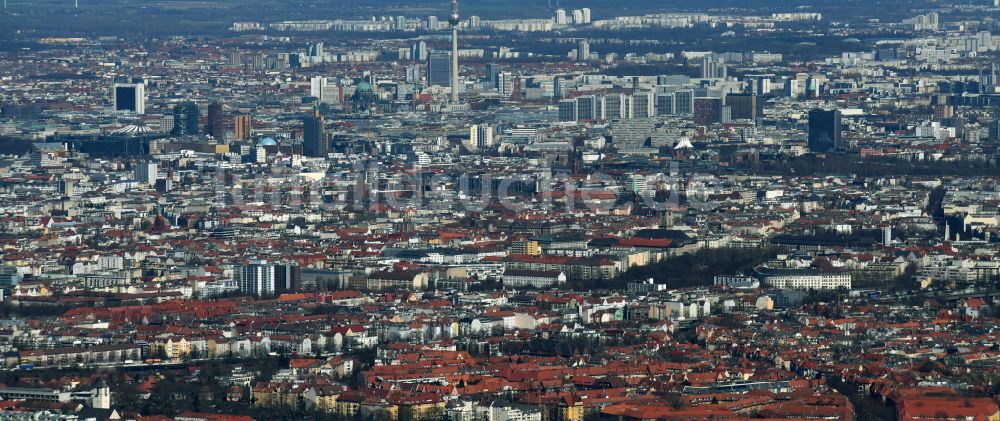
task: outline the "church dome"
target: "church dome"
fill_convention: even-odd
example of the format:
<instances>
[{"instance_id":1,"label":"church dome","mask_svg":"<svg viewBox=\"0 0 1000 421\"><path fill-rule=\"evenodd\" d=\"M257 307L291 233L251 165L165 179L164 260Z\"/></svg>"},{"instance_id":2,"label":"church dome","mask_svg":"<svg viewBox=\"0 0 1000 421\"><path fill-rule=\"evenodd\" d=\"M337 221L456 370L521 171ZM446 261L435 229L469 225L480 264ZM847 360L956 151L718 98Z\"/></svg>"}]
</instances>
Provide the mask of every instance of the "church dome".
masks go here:
<instances>
[{"instance_id":1,"label":"church dome","mask_svg":"<svg viewBox=\"0 0 1000 421\"><path fill-rule=\"evenodd\" d=\"M373 93L373 88L371 84L370 84L366 81L360 81L356 86L356 87L355 91L359 93Z\"/></svg>"}]
</instances>

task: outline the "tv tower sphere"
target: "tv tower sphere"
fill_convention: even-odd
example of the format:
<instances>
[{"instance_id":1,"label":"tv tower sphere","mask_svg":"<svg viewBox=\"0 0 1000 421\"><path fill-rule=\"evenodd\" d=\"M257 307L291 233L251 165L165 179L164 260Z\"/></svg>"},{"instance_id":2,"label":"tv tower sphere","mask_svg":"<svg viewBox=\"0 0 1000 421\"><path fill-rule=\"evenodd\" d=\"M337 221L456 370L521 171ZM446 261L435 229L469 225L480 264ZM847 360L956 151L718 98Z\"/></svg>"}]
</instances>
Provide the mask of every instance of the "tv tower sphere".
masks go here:
<instances>
[{"instance_id":1,"label":"tv tower sphere","mask_svg":"<svg viewBox=\"0 0 1000 421\"><path fill-rule=\"evenodd\" d=\"M452 9L451 13L449 17L449 24L452 26L456 26L460 23L460 18L458 12L458 7L457 0L452 0Z\"/></svg>"}]
</instances>

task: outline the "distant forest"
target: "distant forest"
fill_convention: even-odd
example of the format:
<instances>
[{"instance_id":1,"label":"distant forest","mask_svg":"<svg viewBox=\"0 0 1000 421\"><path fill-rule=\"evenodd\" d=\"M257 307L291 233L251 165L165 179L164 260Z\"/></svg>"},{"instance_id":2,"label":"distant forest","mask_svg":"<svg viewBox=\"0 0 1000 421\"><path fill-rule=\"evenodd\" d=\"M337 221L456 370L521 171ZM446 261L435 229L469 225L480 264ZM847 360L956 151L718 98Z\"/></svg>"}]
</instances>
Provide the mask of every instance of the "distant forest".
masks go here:
<instances>
[{"instance_id":1,"label":"distant forest","mask_svg":"<svg viewBox=\"0 0 1000 421\"><path fill-rule=\"evenodd\" d=\"M754 174L765 175L805 176L818 175L855 175L865 177L898 176L1000 176L1000 167L996 162L980 161L958 161L906 160L877 158L861 160L854 155L830 154L824 157L806 156L780 160L757 162L750 166L741 169Z\"/></svg>"},{"instance_id":2,"label":"distant forest","mask_svg":"<svg viewBox=\"0 0 1000 421\"><path fill-rule=\"evenodd\" d=\"M775 248L730 249L703 249L693 253L670 257L660 262L644 266L633 267L612 281L600 280L591 281L569 280L570 287L577 290L600 289L623 289L627 287L628 282L646 280L652 277L655 282L665 284L670 288L681 288L713 285L715 275L750 274L754 268L776 257L779 250Z\"/></svg>"}]
</instances>

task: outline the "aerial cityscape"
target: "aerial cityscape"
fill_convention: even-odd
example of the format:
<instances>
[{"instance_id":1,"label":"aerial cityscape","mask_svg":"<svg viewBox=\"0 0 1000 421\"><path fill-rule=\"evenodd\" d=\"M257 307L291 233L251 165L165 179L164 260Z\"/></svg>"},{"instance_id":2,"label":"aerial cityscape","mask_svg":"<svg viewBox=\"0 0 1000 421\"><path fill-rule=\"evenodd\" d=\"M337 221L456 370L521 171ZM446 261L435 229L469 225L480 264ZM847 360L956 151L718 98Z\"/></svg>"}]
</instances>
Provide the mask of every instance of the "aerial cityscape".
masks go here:
<instances>
[{"instance_id":1,"label":"aerial cityscape","mask_svg":"<svg viewBox=\"0 0 1000 421\"><path fill-rule=\"evenodd\" d=\"M1000 0L704 0L275 0L3 0L0 21L0 421L167 421L365 420L370 421L935 420L1000 421Z\"/></svg>"}]
</instances>

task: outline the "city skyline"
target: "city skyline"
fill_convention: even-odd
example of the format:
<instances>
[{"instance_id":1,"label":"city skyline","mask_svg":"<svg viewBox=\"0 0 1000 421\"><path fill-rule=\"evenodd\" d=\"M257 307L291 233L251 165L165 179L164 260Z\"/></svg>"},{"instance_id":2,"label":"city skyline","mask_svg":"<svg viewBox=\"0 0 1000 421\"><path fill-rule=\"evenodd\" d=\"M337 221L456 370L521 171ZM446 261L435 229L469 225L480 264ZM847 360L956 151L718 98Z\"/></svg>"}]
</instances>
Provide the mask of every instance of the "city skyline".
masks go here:
<instances>
[{"instance_id":1,"label":"city skyline","mask_svg":"<svg viewBox=\"0 0 1000 421\"><path fill-rule=\"evenodd\" d=\"M368 0L248 2L20 0L0 10L0 315L0 420L267 421L275 420L450 421L800 420L935 421L1000 419L1000 31L1000 1L710 0L699 2L618 0Z\"/></svg>"}]
</instances>

